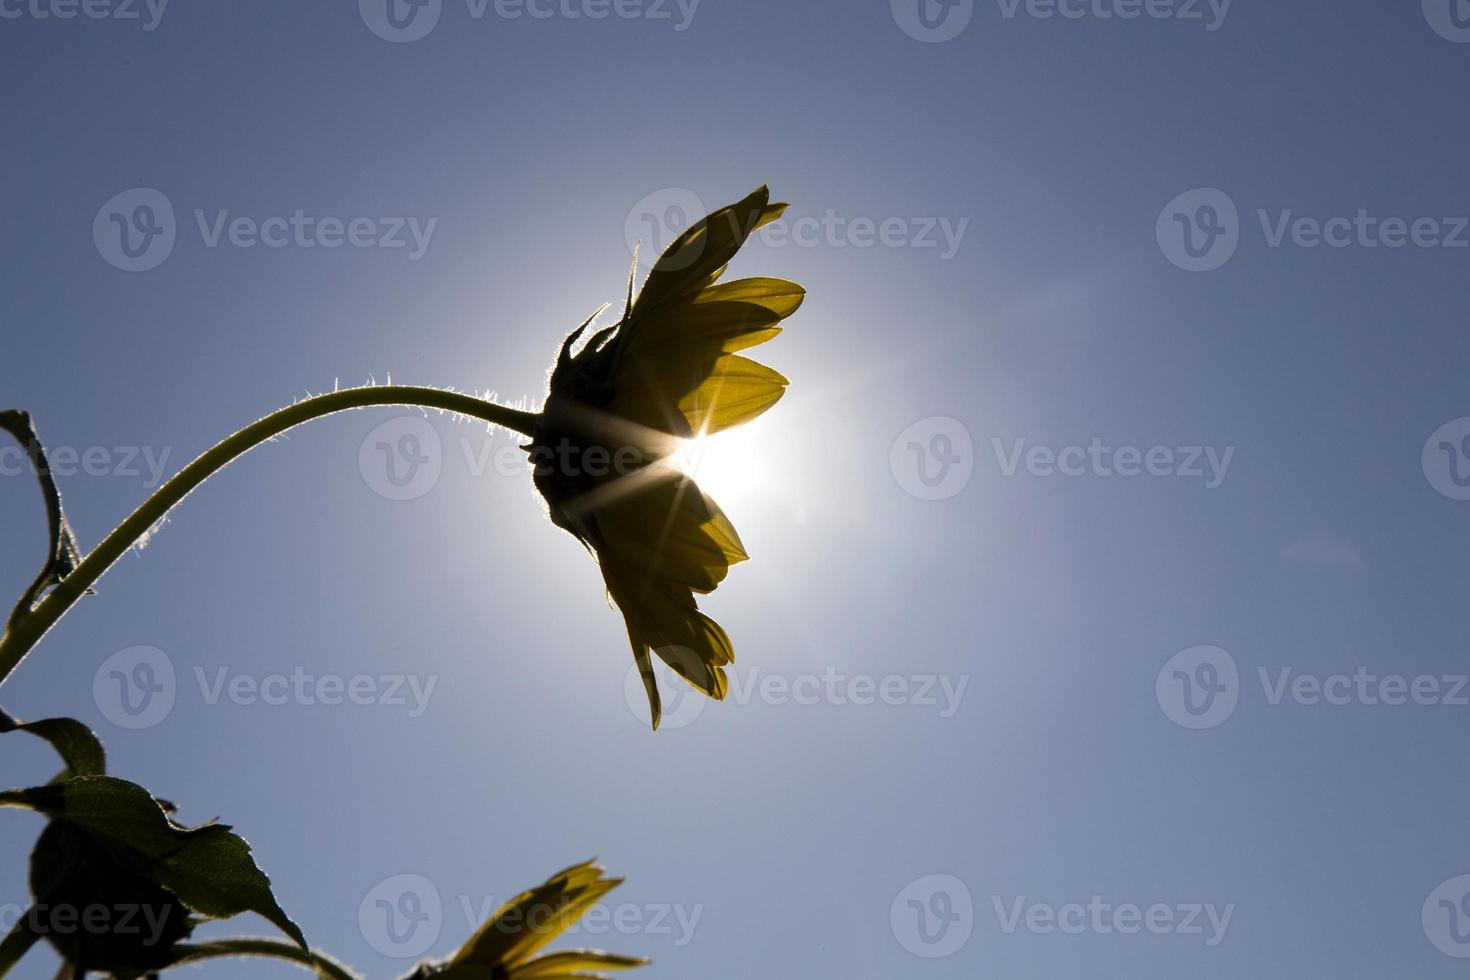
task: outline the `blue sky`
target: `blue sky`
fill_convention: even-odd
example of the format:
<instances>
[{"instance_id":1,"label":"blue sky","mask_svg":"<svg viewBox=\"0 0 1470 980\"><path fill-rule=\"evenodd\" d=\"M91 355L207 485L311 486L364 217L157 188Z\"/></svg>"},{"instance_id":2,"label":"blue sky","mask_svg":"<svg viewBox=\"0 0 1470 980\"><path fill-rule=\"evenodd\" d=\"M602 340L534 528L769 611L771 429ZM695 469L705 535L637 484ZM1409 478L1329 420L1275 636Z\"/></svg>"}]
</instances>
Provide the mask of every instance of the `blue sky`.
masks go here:
<instances>
[{"instance_id":1,"label":"blue sky","mask_svg":"<svg viewBox=\"0 0 1470 980\"><path fill-rule=\"evenodd\" d=\"M0 0L4 207L0 228L0 403L33 412L46 443L75 457L60 485L84 548L92 545L167 475L226 433L305 394L376 378L538 399L561 336L622 289L633 241L663 244L683 217L768 184L791 212L743 250L732 273L797 279L810 299L760 358L793 379L788 398L763 420L708 447L709 482L753 554L707 602L740 651L729 703L678 702L654 735L625 691L630 657L592 561L544 518L529 481L481 426L385 408L319 421L249 455L184 503L146 549L123 559L6 684L0 702L15 715L82 717L107 740L113 771L178 802L187 821L222 817L245 835L310 939L375 977L454 950L483 908L589 855L629 878L586 943L655 958L643 976L970 978L1459 975L1470 946L1464 675L1470 456L1465 87L1470 63L1470 8L1445 2L917 2L450 0L388 14L383 3L96 5L71 20L59 0ZM3 456L0 591L20 593L45 545L34 483ZM12 812L0 845L0 910L26 901L23 860L40 822ZM172 703L128 716L112 678L172 677ZM411 890L429 920L397 946L375 910ZM8 784L50 778L45 747L5 740ZM295 976L289 966L211 965L217 977ZM405 449L428 466L397 486L383 467ZM51 977L55 962L37 953L15 975Z\"/></svg>"}]
</instances>

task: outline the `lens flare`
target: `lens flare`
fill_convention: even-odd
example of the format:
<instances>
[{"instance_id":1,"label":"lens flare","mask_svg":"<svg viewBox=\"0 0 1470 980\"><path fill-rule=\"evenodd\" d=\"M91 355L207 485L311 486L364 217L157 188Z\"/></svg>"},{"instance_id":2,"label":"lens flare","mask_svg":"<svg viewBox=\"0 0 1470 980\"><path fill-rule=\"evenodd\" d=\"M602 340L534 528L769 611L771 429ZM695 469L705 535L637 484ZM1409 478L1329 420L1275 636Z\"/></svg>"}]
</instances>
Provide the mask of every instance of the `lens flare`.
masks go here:
<instances>
[{"instance_id":1,"label":"lens flare","mask_svg":"<svg viewBox=\"0 0 1470 980\"><path fill-rule=\"evenodd\" d=\"M764 426L758 422L709 436L704 436L683 442L673 460L677 468L692 477L706 494L723 505L734 504L759 490L762 482L761 465L761 432Z\"/></svg>"}]
</instances>

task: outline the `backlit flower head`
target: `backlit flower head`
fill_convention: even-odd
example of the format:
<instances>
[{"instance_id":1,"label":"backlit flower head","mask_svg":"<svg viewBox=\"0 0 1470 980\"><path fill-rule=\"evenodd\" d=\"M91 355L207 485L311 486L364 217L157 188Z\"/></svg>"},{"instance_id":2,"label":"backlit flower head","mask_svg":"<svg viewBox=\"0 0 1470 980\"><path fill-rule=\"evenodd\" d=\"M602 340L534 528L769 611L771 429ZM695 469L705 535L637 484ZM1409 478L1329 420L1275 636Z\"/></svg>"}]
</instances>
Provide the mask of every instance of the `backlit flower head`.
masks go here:
<instances>
[{"instance_id":1,"label":"backlit flower head","mask_svg":"<svg viewBox=\"0 0 1470 980\"><path fill-rule=\"evenodd\" d=\"M724 578L730 565L748 558L732 525L719 508L670 460L680 441L719 432L756 418L779 400L789 382L780 373L735 353L773 338L805 298L802 286L780 279L754 278L718 283L726 267L751 233L779 217L787 206L770 202L764 186L742 201L712 213L681 234L661 256L634 299L632 278L622 318L576 347L597 314L566 338L551 378L549 394L530 446L536 487L546 501L551 519L583 542L598 558L610 598L623 615L633 652L648 694L655 729L662 710L649 654L656 654L696 689L719 700L728 690L724 669L735 653L725 630L698 609L694 594L711 592Z\"/></svg>"}]
</instances>

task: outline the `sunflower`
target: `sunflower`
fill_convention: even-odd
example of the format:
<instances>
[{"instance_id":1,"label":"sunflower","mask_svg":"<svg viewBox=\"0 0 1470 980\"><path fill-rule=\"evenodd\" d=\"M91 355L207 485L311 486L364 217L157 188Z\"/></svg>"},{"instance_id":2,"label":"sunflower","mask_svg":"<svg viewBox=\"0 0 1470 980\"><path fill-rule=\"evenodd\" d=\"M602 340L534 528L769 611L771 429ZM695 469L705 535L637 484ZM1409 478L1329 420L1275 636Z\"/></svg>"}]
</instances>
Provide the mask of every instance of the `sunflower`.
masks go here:
<instances>
[{"instance_id":1,"label":"sunflower","mask_svg":"<svg viewBox=\"0 0 1470 980\"><path fill-rule=\"evenodd\" d=\"M656 654L693 687L718 700L727 693L726 667L735 653L726 631L696 607L695 593L708 594L724 579L730 566L748 557L727 516L670 459L681 441L718 432L754 419L778 401L789 382L781 374L735 353L777 336L780 322L800 307L805 291L795 283L767 277L718 282L730 261L752 232L781 216L787 205L771 203L763 186L742 201L709 214L675 239L651 270L635 300L631 274L622 317L573 350L600 310L567 337L550 378L548 397L527 450L534 466L534 480L554 523L576 536L598 559L610 600L624 617L633 655L648 694L654 729L660 724L661 704L649 653Z\"/></svg>"},{"instance_id":2,"label":"sunflower","mask_svg":"<svg viewBox=\"0 0 1470 980\"><path fill-rule=\"evenodd\" d=\"M590 950L559 950L535 956L541 948L572 926L595 902L623 880L603 877L603 870L591 861L566 869L536 888L527 890L501 907L447 963L423 966L407 979L433 978L437 980L608 980L603 970L621 970L645 965L648 960Z\"/></svg>"}]
</instances>

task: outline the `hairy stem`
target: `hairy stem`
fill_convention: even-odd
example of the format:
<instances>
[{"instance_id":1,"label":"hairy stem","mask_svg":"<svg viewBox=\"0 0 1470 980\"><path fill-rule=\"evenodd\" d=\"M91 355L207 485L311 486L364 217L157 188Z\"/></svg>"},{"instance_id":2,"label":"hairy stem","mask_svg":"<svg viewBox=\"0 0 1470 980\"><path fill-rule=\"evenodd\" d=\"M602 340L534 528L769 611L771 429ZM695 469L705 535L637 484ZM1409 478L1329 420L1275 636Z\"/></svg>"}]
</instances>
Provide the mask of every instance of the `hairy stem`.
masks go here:
<instances>
[{"instance_id":1,"label":"hairy stem","mask_svg":"<svg viewBox=\"0 0 1470 980\"><path fill-rule=\"evenodd\" d=\"M103 540L32 609L9 626L0 638L0 684L4 681L47 631L119 557L150 531L190 492L238 456L302 423L337 412L374 406L416 406L451 412L500 425L529 436L537 416L463 394L433 388L389 385L348 389L309 398L267 416L229 436L189 464L154 493Z\"/></svg>"}]
</instances>

